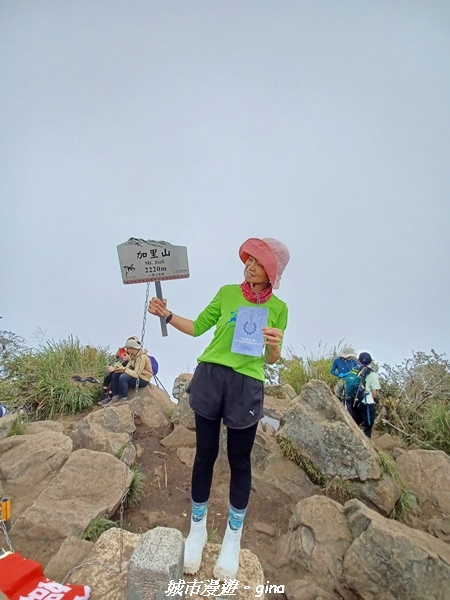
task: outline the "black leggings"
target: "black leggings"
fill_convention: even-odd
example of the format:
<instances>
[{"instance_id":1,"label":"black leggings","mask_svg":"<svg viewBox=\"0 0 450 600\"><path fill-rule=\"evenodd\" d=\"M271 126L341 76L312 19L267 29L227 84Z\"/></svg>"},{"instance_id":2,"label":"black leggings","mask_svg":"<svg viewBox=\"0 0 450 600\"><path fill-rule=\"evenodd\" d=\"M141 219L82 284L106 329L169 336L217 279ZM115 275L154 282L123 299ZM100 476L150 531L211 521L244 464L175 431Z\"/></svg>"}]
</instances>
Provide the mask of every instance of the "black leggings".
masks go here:
<instances>
[{"instance_id":1,"label":"black leggings","mask_svg":"<svg viewBox=\"0 0 450 600\"><path fill-rule=\"evenodd\" d=\"M247 508L251 486L251 453L258 423L246 429L233 429L227 428L227 451L231 474L229 499L232 506L240 510ZM197 445L192 475L192 498L194 502L203 503L209 499L215 461L218 455L219 447L221 419L214 420L205 418L195 413Z\"/></svg>"}]
</instances>

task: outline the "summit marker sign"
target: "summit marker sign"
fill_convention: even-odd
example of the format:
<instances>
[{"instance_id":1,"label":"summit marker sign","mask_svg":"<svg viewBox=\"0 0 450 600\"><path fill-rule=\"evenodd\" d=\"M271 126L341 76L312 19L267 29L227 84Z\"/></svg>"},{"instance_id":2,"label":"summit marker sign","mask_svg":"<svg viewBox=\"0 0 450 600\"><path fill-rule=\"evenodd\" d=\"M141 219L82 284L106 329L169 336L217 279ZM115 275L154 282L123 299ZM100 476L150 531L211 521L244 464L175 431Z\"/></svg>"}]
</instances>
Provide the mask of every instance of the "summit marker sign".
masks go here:
<instances>
[{"instance_id":1,"label":"summit marker sign","mask_svg":"<svg viewBox=\"0 0 450 600\"><path fill-rule=\"evenodd\" d=\"M131 237L127 242L120 244L117 248L123 283L128 284L189 278L189 270L187 252L187 248L183 246L175 246L165 241L145 240Z\"/></svg>"}]
</instances>

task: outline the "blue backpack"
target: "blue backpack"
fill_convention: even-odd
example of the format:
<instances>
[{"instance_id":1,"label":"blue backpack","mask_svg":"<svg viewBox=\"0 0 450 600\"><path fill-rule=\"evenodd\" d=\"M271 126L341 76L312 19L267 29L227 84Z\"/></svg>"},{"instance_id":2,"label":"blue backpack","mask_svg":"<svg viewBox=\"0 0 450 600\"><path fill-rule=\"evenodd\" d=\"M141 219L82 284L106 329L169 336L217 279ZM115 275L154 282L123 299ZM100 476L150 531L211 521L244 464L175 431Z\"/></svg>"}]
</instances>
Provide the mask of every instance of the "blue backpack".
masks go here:
<instances>
[{"instance_id":1,"label":"blue backpack","mask_svg":"<svg viewBox=\"0 0 450 600\"><path fill-rule=\"evenodd\" d=\"M154 376L158 373L159 367L158 361L153 356L149 356L151 363L153 373L153 377Z\"/></svg>"},{"instance_id":2,"label":"blue backpack","mask_svg":"<svg viewBox=\"0 0 450 600\"><path fill-rule=\"evenodd\" d=\"M365 388L366 378L368 371L367 367L355 367L348 372L345 377L344 392L347 399L352 401L354 406L355 406L364 399L366 392Z\"/></svg>"}]
</instances>

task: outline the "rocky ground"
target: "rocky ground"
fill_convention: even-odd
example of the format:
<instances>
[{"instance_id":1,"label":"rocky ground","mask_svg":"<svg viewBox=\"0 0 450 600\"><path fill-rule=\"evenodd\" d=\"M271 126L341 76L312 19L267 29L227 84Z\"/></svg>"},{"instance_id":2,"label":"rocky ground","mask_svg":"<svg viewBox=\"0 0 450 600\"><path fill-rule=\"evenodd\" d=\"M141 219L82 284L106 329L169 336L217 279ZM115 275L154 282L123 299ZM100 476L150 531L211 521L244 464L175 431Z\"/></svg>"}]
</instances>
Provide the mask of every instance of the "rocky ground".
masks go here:
<instances>
[{"instance_id":1,"label":"rocky ground","mask_svg":"<svg viewBox=\"0 0 450 600\"><path fill-rule=\"evenodd\" d=\"M307 383L299 398L266 397L268 415L282 415L279 436L286 451L294 449L306 461L307 472L319 473L326 491L311 482L304 471L284 456L271 424L259 424L252 456L252 490L241 546L258 566L259 580L275 587L285 586L285 597L290 600L377 598L421 600L425 597L448 600L450 513L448 491L450 484L450 458L442 452L402 448L397 440L387 435L372 440L395 460L399 482L382 471L379 455L322 381ZM89 555L96 560L73 575L92 587L95 599L123 600L126 586L126 565L141 534L158 526L177 528L186 537L190 523L190 480L195 451L194 421L186 392L188 375L177 378L178 405L173 403L160 389L152 385L147 394L104 409L96 406L85 413L55 421L28 424L25 435L7 437L7 429L0 433L0 451L3 457L0 473L0 494L13 497L14 520L10 533L17 551L42 563L52 579L59 581L74 567L84 563ZM228 509L229 469L226 454L226 432L224 428L215 469L208 516L209 557L203 568L211 574L226 525ZM409 527L388 519L402 492L399 481L416 496L422 510ZM145 476L143 497L136 507L121 511L121 500L133 477L124 463L137 465ZM122 528L108 530L95 545L80 539L81 533L98 515L113 518ZM342 504L340 494L349 480L359 498ZM115 575L105 577L105 564L121 566ZM265 595L270 600L283 600L279 590Z\"/></svg>"},{"instance_id":2,"label":"rocky ground","mask_svg":"<svg viewBox=\"0 0 450 600\"><path fill-rule=\"evenodd\" d=\"M138 450L138 463L147 476L145 496L137 508L125 511L123 519L124 528L132 532L141 533L158 525L178 528L185 537L189 532L190 517L190 489L191 467L182 463L178 457L176 448L164 448L159 441L170 433L171 428L150 429L141 423L137 425L134 437ZM242 547L251 550L260 560L266 579L277 586L286 583L278 580L277 571L272 565L275 543L280 534L286 532L293 506L288 505L284 495L274 495L270 500L253 488L242 538ZM229 470L225 460L219 460L216 466L212 488L208 519L209 541L220 543L224 534L228 512L228 498Z\"/></svg>"}]
</instances>

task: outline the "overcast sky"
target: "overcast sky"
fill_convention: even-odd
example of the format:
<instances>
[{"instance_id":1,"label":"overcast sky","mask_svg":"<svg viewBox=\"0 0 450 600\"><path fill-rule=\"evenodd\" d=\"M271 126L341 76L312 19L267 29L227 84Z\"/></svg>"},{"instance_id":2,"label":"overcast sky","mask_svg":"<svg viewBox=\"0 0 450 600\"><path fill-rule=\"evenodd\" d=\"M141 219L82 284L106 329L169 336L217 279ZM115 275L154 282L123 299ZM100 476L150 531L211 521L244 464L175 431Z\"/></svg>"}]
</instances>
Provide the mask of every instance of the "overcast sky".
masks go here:
<instances>
[{"instance_id":1,"label":"overcast sky","mask_svg":"<svg viewBox=\"0 0 450 600\"><path fill-rule=\"evenodd\" d=\"M276 237L287 245L292 256L277 293L289 305L289 323L284 342L299 354L318 352L319 345L330 347L343 339L383 363L397 364L416 350L450 353L450 220L450 3L446 0L327 1L109 0L0 1L0 81L1 329L13 330L35 345L37 329L56 341L73 334L86 344L117 347L130 335L140 335L147 284L123 285L116 247L131 237L160 240L187 247L191 277L162 283L171 310L194 319L224 283L242 282L243 271L237 248L248 237ZM176 375L192 369L211 334L194 340L169 328L169 336L162 339L158 320L149 315L145 345L160 361L160 379L170 392Z\"/></svg>"}]
</instances>

